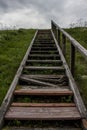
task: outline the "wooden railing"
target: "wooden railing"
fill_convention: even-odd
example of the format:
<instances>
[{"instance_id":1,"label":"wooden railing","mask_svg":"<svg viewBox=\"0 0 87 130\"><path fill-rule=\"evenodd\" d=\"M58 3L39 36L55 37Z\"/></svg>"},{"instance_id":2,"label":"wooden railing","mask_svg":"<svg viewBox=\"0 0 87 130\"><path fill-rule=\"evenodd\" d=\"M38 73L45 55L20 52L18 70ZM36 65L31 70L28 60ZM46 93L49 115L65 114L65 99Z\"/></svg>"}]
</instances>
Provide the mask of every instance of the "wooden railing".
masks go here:
<instances>
[{"instance_id":1,"label":"wooden railing","mask_svg":"<svg viewBox=\"0 0 87 130\"><path fill-rule=\"evenodd\" d=\"M87 50L82 46L81 46L79 42L78 42L66 32L53 21L51 21L51 27L56 39L56 41L57 39L59 46L61 42L61 46L60 46L62 50L64 56L66 56L66 40L67 38L70 42L71 49L70 52L70 69L73 76L74 76L75 64L75 53L76 51L75 50L79 51L84 57L86 60L87 58Z\"/></svg>"},{"instance_id":2,"label":"wooden railing","mask_svg":"<svg viewBox=\"0 0 87 130\"><path fill-rule=\"evenodd\" d=\"M74 71L75 71L75 62L78 61L76 60L75 56L77 56L76 53L78 51L78 52L80 52L81 55L84 56L87 59L87 50L79 44L74 38L71 37L67 32L64 31L62 28L59 27L57 24L55 23L53 21L51 22L51 26L52 26L51 32L52 32L52 36L53 36L56 45L56 44L58 52L59 51L59 55L60 55L61 59L63 61L63 65L66 71L65 72L67 77L68 77L68 80L69 80L69 85L74 94L74 100L79 111L80 111L81 116L83 119L87 119L87 111L83 101L79 92L79 90L75 81L75 78L73 78L74 77ZM70 59L69 59L70 60L70 63L66 62L67 59L67 55L69 56L69 52L70 52ZM71 47L70 47L71 48L70 51L69 51L69 48L68 48L69 46L68 45L70 45ZM68 49L68 51L69 51L67 54L67 49ZM69 41L68 43L67 41ZM77 51L74 50L77 50ZM67 43L67 45L66 44ZM70 43L70 44L69 43ZM66 59L65 58L66 58ZM68 63L68 64L67 63ZM70 68L69 68L70 67ZM73 75L73 76L72 76Z\"/></svg>"}]
</instances>

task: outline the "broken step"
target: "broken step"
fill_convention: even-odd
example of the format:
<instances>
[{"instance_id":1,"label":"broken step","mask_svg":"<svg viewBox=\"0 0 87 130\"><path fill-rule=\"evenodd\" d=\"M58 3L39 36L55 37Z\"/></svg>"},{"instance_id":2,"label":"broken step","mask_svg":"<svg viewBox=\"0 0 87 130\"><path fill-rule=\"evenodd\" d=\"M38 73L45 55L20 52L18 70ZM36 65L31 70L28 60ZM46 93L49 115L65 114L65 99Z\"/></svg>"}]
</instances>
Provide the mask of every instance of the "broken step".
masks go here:
<instances>
[{"instance_id":1,"label":"broken step","mask_svg":"<svg viewBox=\"0 0 87 130\"><path fill-rule=\"evenodd\" d=\"M29 78L33 79L31 78L38 80L46 82L49 82L55 84L61 84L65 82L66 82L67 86L68 84L68 79L65 75L55 76L54 77L51 75L24 75L24 74L21 76L29 79Z\"/></svg>"},{"instance_id":2,"label":"broken step","mask_svg":"<svg viewBox=\"0 0 87 130\"><path fill-rule=\"evenodd\" d=\"M57 88L61 86L66 86L68 82L64 81L65 82L60 82L58 86L58 84L51 83L47 81L46 83L46 81L42 81L39 79L32 78L26 77L23 75L21 75L20 78L19 83L21 84L22 82L23 86L25 83L25 85L29 84L38 85L44 85L45 86Z\"/></svg>"}]
</instances>

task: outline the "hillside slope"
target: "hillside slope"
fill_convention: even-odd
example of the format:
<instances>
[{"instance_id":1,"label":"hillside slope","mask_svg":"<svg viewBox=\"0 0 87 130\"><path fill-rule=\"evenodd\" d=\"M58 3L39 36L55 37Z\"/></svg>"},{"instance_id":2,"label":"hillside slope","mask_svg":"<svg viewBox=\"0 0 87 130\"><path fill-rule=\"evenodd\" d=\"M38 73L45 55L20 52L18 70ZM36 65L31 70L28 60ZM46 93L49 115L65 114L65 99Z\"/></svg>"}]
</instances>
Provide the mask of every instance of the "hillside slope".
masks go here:
<instances>
[{"instance_id":1,"label":"hillside slope","mask_svg":"<svg viewBox=\"0 0 87 130\"><path fill-rule=\"evenodd\" d=\"M9 30L4 31L0 31L0 105L4 97L5 96L8 89L17 70L20 63L28 47L33 36L35 32L35 30L29 29L31 30L20 29L18 30L13 30L7 31Z\"/></svg>"}]
</instances>

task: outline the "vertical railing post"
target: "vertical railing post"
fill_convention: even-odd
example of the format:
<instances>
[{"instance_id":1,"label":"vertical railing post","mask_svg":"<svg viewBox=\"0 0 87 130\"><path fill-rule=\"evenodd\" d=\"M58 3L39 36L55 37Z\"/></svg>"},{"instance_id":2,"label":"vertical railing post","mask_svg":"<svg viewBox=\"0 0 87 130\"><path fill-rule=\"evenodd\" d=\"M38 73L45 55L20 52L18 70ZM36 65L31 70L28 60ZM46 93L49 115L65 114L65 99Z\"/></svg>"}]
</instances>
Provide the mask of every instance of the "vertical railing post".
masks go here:
<instances>
[{"instance_id":1,"label":"vertical railing post","mask_svg":"<svg viewBox=\"0 0 87 130\"><path fill-rule=\"evenodd\" d=\"M62 50L64 57L66 54L66 38L64 34L62 34Z\"/></svg>"},{"instance_id":2,"label":"vertical railing post","mask_svg":"<svg viewBox=\"0 0 87 130\"><path fill-rule=\"evenodd\" d=\"M72 75L74 76L75 66L75 48L71 42L71 52L70 63L70 67Z\"/></svg>"},{"instance_id":3,"label":"vertical railing post","mask_svg":"<svg viewBox=\"0 0 87 130\"><path fill-rule=\"evenodd\" d=\"M60 30L58 28L58 43L60 47Z\"/></svg>"},{"instance_id":4,"label":"vertical railing post","mask_svg":"<svg viewBox=\"0 0 87 130\"><path fill-rule=\"evenodd\" d=\"M58 42L58 28L56 28L56 38Z\"/></svg>"},{"instance_id":5,"label":"vertical railing post","mask_svg":"<svg viewBox=\"0 0 87 130\"><path fill-rule=\"evenodd\" d=\"M53 22L51 20L51 28L53 32Z\"/></svg>"}]
</instances>

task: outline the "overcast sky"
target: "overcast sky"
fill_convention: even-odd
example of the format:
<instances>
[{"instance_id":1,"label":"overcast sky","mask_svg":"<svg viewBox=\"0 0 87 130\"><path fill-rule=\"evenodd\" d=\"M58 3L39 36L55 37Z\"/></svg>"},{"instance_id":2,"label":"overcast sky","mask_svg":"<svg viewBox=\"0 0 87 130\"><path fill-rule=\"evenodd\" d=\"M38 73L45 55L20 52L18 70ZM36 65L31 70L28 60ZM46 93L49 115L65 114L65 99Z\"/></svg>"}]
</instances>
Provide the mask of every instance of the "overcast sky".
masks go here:
<instances>
[{"instance_id":1,"label":"overcast sky","mask_svg":"<svg viewBox=\"0 0 87 130\"><path fill-rule=\"evenodd\" d=\"M4 26L10 25L8 26L12 26L17 25L18 27L33 28L49 28L50 26L50 22L52 18L57 23L63 27L67 27L70 23L75 22L79 19L81 18L85 20L87 20L87 0L0 0L0 25L1 27L3 23Z\"/></svg>"}]
</instances>

